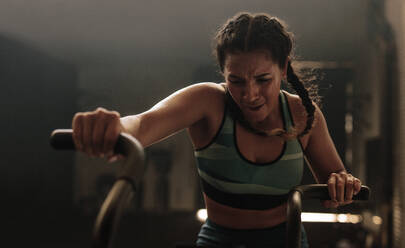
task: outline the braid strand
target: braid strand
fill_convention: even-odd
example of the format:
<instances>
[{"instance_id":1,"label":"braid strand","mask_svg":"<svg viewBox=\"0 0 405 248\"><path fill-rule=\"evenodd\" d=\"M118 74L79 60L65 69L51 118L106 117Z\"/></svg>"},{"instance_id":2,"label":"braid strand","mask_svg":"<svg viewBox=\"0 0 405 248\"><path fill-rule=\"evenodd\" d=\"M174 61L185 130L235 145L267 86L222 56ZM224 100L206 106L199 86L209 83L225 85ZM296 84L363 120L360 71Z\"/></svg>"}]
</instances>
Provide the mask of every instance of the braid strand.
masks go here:
<instances>
[{"instance_id":1,"label":"braid strand","mask_svg":"<svg viewBox=\"0 0 405 248\"><path fill-rule=\"evenodd\" d=\"M298 77L294 71L291 65L291 64L290 60L288 63L287 72L287 81L288 81L299 96L301 98L303 106L304 106L307 113L306 127L304 129L297 137L301 137L305 135L311 130L314 120L315 107L312 100L311 99L307 90L304 85Z\"/></svg>"}]
</instances>

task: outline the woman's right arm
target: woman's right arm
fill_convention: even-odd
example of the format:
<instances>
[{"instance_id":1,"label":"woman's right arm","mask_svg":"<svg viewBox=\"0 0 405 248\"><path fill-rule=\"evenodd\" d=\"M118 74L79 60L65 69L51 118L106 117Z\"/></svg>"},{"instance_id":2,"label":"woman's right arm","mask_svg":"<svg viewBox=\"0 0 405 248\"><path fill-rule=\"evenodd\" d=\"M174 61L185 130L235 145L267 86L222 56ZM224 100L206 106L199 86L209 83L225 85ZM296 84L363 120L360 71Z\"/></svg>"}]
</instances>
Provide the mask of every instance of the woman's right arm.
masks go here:
<instances>
[{"instance_id":1,"label":"woman's right arm","mask_svg":"<svg viewBox=\"0 0 405 248\"><path fill-rule=\"evenodd\" d=\"M219 95L219 85L212 83L200 83L182 89L174 93L161 101L149 110L140 114L121 118L118 112L99 108L94 111L78 113L74 116L72 123L73 137L77 149L93 156L111 156L118 137L120 132L126 132L137 138L144 147L148 146L161 140L208 117L220 98Z\"/></svg>"}]
</instances>

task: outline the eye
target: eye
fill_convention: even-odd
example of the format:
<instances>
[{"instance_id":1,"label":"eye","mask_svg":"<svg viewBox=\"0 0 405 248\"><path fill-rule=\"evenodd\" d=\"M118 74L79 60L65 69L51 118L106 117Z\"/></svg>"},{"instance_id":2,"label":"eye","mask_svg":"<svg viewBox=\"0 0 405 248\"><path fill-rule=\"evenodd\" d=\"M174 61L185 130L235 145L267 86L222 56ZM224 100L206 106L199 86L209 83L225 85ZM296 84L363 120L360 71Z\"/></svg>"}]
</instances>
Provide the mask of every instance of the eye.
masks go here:
<instances>
[{"instance_id":1,"label":"eye","mask_svg":"<svg viewBox=\"0 0 405 248\"><path fill-rule=\"evenodd\" d=\"M261 84L268 83L272 81L272 78L260 78L256 80L258 81L257 82Z\"/></svg>"},{"instance_id":2,"label":"eye","mask_svg":"<svg viewBox=\"0 0 405 248\"><path fill-rule=\"evenodd\" d=\"M243 81L239 80L231 79L233 80L229 79L227 80L232 84L239 85L243 83Z\"/></svg>"}]
</instances>

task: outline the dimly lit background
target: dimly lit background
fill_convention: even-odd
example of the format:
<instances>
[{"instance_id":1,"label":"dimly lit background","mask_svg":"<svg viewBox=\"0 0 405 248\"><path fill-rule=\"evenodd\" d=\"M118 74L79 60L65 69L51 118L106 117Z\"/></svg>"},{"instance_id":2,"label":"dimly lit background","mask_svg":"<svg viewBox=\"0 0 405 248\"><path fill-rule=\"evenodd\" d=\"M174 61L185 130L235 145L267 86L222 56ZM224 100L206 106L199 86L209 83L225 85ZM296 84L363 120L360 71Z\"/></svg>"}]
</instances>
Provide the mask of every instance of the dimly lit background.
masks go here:
<instances>
[{"instance_id":1,"label":"dimly lit background","mask_svg":"<svg viewBox=\"0 0 405 248\"><path fill-rule=\"evenodd\" d=\"M405 191L404 176L404 145L403 111L405 103L400 97L405 85L404 60L404 42L405 4L400 0L341 0L273 1L251 0L213 1L173 0L169 1L91 0L1 0L0 7L0 177L2 241L10 247L90 247L92 226L99 207L114 180L117 165L70 152L57 152L51 149L48 142L51 131L57 128L70 128L72 118L75 112L92 110L99 106L119 111L123 116L147 110L165 96L183 87L194 83L208 81L221 82L211 50L212 38L216 28L239 11L266 12L285 20L296 39L296 58L300 66L318 73L320 93L323 97L323 109L339 153L350 171L372 188L373 194L370 203L356 205L338 211L349 211L369 216L380 216L383 221L380 225L365 222L361 224L328 224L306 223L311 245L315 247L345 247L337 244L349 243L354 247L405 247L405 242L400 239L405 233L401 225ZM115 241L115 247L172 247L177 242L193 243L200 226L195 216L197 210L204 207L193 157L193 149L185 133L182 132L147 149L147 168L137 200L127 212ZM304 183L312 183L310 172L306 171ZM309 210L328 211L311 204Z\"/></svg>"}]
</instances>

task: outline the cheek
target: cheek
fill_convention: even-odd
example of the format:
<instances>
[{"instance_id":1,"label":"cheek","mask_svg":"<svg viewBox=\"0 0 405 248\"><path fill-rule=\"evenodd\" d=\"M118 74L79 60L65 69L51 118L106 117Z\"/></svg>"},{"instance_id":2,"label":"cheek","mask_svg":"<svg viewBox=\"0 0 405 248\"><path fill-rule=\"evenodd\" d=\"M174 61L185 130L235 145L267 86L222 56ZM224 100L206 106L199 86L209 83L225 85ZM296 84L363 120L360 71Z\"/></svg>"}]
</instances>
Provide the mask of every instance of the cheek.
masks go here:
<instances>
[{"instance_id":1,"label":"cheek","mask_svg":"<svg viewBox=\"0 0 405 248\"><path fill-rule=\"evenodd\" d=\"M231 97L235 103L240 109L241 107L240 102L241 98L239 94L241 94L238 91L238 90L233 89L229 87L228 86L228 90L231 96Z\"/></svg>"},{"instance_id":2,"label":"cheek","mask_svg":"<svg viewBox=\"0 0 405 248\"><path fill-rule=\"evenodd\" d=\"M233 86L228 84L227 87L227 88L229 92L236 102L238 102L239 98L241 98L242 90L238 87L231 87Z\"/></svg>"},{"instance_id":3,"label":"cheek","mask_svg":"<svg viewBox=\"0 0 405 248\"><path fill-rule=\"evenodd\" d=\"M266 89L267 94L266 94L270 99L270 100L274 101L275 99L273 98L277 98L276 101L278 98L278 97L280 90L280 84L274 83L273 83L269 85Z\"/></svg>"}]
</instances>

